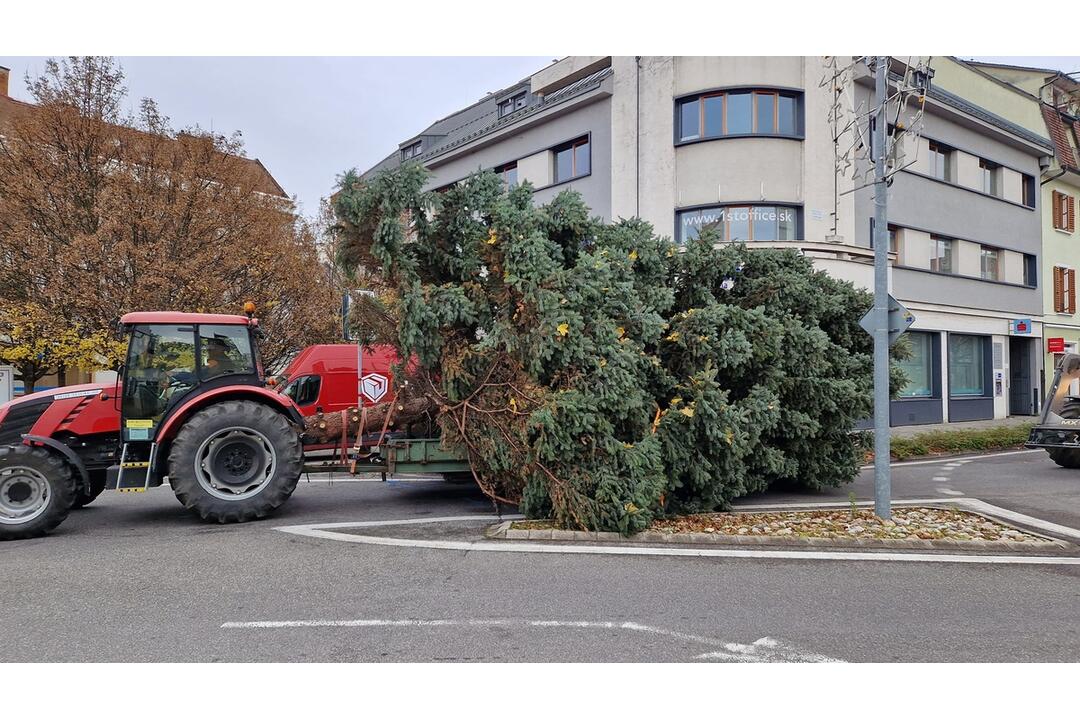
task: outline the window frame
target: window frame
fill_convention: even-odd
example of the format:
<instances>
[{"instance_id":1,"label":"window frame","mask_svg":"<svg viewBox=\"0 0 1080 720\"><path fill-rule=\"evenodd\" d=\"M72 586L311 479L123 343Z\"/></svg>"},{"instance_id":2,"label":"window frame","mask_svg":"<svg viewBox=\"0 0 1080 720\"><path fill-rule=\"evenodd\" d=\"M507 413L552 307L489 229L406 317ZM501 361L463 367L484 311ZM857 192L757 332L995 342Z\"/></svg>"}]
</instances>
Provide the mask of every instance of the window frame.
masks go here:
<instances>
[{"instance_id":1,"label":"window frame","mask_svg":"<svg viewBox=\"0 0 1080 720\"><path fill-rule=\"evenodd\" d=\"M499 119L507 117L527 106L528 91L522 91L513 95L500 100L497 105L498 115Z\"/></svg>"},{"instance_id":2,"label":"window frame","mask_svg":"<svg viewBox=\"0 0 1080 720\"><path fill-rule=\"evenodd\" d=\"M518 183L517 175L518 165L517 161L513 161L499 166L494 167L492 170L498 175L507 186L509 188L515 187ZM514 173L514 179L512 184L508 179L506 174L512 170Z\"/></svg>"},{"instance_id":3,"label":"window frame","mask_svg":"<svg viewBox=\"0 0 1080 720\"><path fill-rule=\"evenodd\" d=\"M907 334L912 342L917 337L924 341L927 353L926 365L928 384L927 392L923 394L904 395L905 390L898 390L896 400L901 402L908 401L922 401L940 398L940 387L939 372L940 356L938 333L927 331L911 331ZM905 361L898 361L898 363L902 368Z\"/></svg>"},{"instance_id":4,"label":"window frame","mask_svg":"<svg viewBox=\"0 0 1080 720\"><path fill-rule=\"evenodd\" d=\"M684 214L713 210L724 212L723 231L718 242L725 243L740 242L749 244L755 242L799 242L803 232L802 205L786 203L751 202L734 202L693 206L675 209L676 246L685 246L688 241L683 235L683 225L682 218ZM731 240L730 235L730 221L727 215L728 210L746 208L752 212L753 208L771 208L776 211L789 210L793 212L794 239L790 240L778 238L769 240L754 240L753 235L754 218L748 216L748 238L744 240ZM780 234L780 217L776 221L777 236Z\"/></svg>"},{"instance_id":5,"label":"window frame","mask_svg":"<svg viewBox=\"0 0 1080 720\"><path fill-rule=\"evenodd\" d=\"M1001 268L1002 250L995 246L980 244L980 272L979 279L1001 282ZM987 277L986 264L986 259L992 253L994 265L994 277Z\"/></svg>"},{"instance_id":6,"label":"window frame","mask_svg":"<svg viewBox=\"0 0 1080 720\"><path fill-rule=\"evenodd\" d=\"M928 152L931 156L932 164L930 176L938 180L945 182L952 183L952 160L955 149L936 140L928 140ZM943 175L937 175L937 164L935 156L940 156L942 159L942 167Z\"/></svg>"},{"instance_id":7,"label":"window frame","mask_svg":"<svg viewBox=\"0 0 1080 720\"><path fill-rule=\"evenodd\" d=\"M423 140L418 140L406 146L401 148L401 159L403 162L417 157L423 153Z\"/></svg>"},{"instance_id":8,"label":"window frame","mask_svg":"<svg viewBox=\"0 0 1080 720\"><path fill-rule=\"evenodd\" d=\"M674 144L679 145L730 138L761 137L799 139L804 139L803 116L803 99L806 91L794 88L761 86L739 86L735 87L710 89L675 97L674 102ZM734 133L729 132L729 98L733 95L748 95L750 110L750 131ZM721 117L719 134L706 134L705 99L720 98ZM763 132L759 126L758 111L758 96L772 96L772 132ZM682 117L684 106L697 103L698 134L684 136L682 132ZM793 101L793 133L783 132L780 112L781 98L787 98Z\"/></svg>"},{"instance_id":9,"label":"window frame","mask_svg":"<svg viewBox=\"0 0 1080 720\"><path fill-rule=\"evenodd\" d=\"M990 336L970 333L955 333L949 332L947 341L948 396L950 400L960 400L992 397L993 389L992 373L987 371L988 364L992 364L993 351ZM979 371L982 381L982 387L980 393L958 393L954 391L955 380L958 373L954 372L954 338L974 338L980 345Z\"/></svg>"},{"instance_id":10,"label":"window frame","mask_svg":"<svg viewBox=\"0 0 1080 720\"><path fill-rule=\"evenodd\" d=\"M584 135L550 149L551 157L552 179L551 185L556 185L589 176L592 170L591 143L591 135ZM571 176L564 178L558 176L558 159L559 153L570 150L571 164ZM577 166L577 148L583 145L587 146L588 158L588 170L579 174Z\"/></svg>"},{"instance_id":11,"label":"window frame","mask_svg":"<svg viewBox=\"0 0 1080 720\"><path fill-rule=\"evenodd\" d=\"M1076 310L1076 289L1075 270L1071 265L1055 264L1053 270L1053 296L1054 312L1059 314L1072 315Z\"/></svg>"},{"instance_id":12,"label":"window frame","mask_svg":"<svg viewBox=\"0 0 1080 720\"><path fill-rule=\"evenodd\" d=\"M1074 233L1075 229L1075 201L1074 196L1068 194L1057 190L1052 190L1052 205L1053 225L1054 229L1070 234Z\"/></svg>"},{"instance_id":13,"label":"window frame","mask_svg":"<svg viewBox=\"0 0 1080 720\"><path fill-rule=\"evenodd\" d=\"M1001 165L992 161L979 157L979 166L982 176L982 192L993 197L1001 197L1001 183L999 178ZM987 181L989 181L989 189L987 189Z\"/></svg>"},{"instance_id":14,"label":"window frame","mask_svg":"<svg viewBox=\"0 0 1080 720\"><path fill-rule=\"evenodd\" d=\"M955 240L952 238L931 233L930 237L931 247L931 252L929 268L933 272L950 275L957 275L954 265L955 247ZM948 269L934 268L935 261L939 261L947 257L948 259ZM938 243L942 243L942 246L947 248L948 252L937 256Z\"/></svg>"}]
</instances>

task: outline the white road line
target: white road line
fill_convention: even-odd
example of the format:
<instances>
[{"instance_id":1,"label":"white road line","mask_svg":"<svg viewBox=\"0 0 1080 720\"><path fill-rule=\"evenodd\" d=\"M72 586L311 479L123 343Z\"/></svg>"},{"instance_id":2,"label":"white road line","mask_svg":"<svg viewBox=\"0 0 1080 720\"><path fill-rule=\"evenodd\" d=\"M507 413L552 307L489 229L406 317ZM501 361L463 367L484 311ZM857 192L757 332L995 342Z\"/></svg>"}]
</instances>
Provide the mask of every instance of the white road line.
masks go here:
<instances>
[{"instance_id":1,"label":"white road line","mask_svg":"<svg viewBox=\"0 0 1080 720\"><path fill-rule=\"evenodd\" d=\"M962 496L964 493L960 491L948 488L938 488L937 491L943 494L951 496Z\"/></svg>"},{"instance_id":2,"label":"white road line","mask_svg":"<svg viewBox=\"0 0 1080 720\"><path fill-rule=\"evenodd\" d=\"M844 662L818 653L806 652L769 637L763 637L749 645L725 642L719 639L632 622L502 619L356 619L352 620L290 620L268 621L233 621L222 623L221 629L274 629L307 628L436 627L513 627L620 630L668 637L673 639L722 648L718 650L697 655L695 659L720 659L741 662Z\"/></svg>"},{"instance_id":3,"label":"white road line","mask_svg":"<svg viewBox=\"0 0 1080 720\"><path fill-rule=\"evenodd\" d=\"M688 547L609 545L567 545L538 542L491 541L449 541L375 536L331 531L325 528L358 528L407 524L434 523L484 519L479 516L410 519L402 521L369 521L275 527L274 530L306 537L367 545L475 552L537 553L543 554L708 557L739 559L812 560L888 562L917 562L974 564L1063 565L1080 565L1080 557L980 555L854 551L765 550ZM981 512L992 515L994 506L983 503ZM949 502L964 503L968 498L958 498ZM488 521L500 519L489 515ZM1068 529L1079 536L1080 531Z\"/></svg>"},{"instance_id":4,"label":"white road line","mask_svg":"<svg viewBox=\"0 0 1080 720\"><path fill-rule=\"evenodd\" d=\"M1080 542L1080 530L996 506L974 498L959 498L953 502L969 510L1005 520L1021 525L1029 526L1051 534L1069 538Z\"/></svg>"},{"instance_id":5,"label":"white road line","mask_svg":"<svg viewBox=\"0 0 1080 720\"><path fill-rule=\"evenodd\" d=\"M934 476L931 480L938 482L947 482L951 479L950 478L946 476Z\"/></svg>"},{"instance_id":6,"label":"white road line","mask_svg":"<svg viewBox=\"0 0 1080 720\"><path fill-rule=\"evenodd\" d=\"M1044 452L1042 449L1027 449L1023 450L1019 450L984 454L979 456L963 458L959 460L953 457L949 457L930 460L904 461L899 461L890 463L890 467L895 468L902 468L912 466L960 462L974 462L997 459L1003 457ZM873 464L869 464L860 467L861 470L873 469Z\"/></svg>"}]
</instances>

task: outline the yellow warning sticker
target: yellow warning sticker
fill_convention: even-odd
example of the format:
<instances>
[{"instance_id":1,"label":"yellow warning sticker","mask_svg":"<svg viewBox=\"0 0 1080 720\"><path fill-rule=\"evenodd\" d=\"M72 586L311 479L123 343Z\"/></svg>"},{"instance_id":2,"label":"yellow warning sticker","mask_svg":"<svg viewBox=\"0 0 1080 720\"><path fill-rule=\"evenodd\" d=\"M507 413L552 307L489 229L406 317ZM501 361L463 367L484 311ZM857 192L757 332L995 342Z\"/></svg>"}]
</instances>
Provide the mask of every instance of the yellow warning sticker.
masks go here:
<instances>
[{"instance_id":1,"label":"yellow warning sticker","mask_svg":"<svg viewBox=\"0 0 1080 720\"><path fill-rule=\"evenodd\" d=\"M149 429L153 427L153 420L149 419L130 419L126 421L126 428L143 429Z\"/></svg>"}]
</instances>

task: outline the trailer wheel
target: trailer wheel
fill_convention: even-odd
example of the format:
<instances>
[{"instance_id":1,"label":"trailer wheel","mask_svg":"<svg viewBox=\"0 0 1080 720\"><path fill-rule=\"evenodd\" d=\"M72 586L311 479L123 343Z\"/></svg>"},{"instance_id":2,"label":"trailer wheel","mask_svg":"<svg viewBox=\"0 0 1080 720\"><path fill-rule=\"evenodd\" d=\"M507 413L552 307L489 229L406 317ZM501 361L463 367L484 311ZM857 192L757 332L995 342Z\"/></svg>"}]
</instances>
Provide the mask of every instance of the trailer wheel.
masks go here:
<instances>
[{"instance_id":1,"label":"trailer wheel","mask_svg":"<svg viewBox=\"0 0 1080 720\"><path fill-rule=\"evenodd\" d=\"M260 403L246 400L233 400L219 403L197 412L185 422L173 443L169 458L169 479L176 497L185 507L199 515L203 520L222 523L239 522L265 517L287 500L295 488L302 470L302 446L299 435L283 415Z\"/></svg>"},{"instance_id":2,"label":"trailer wheel","mask_svg":"<svg viewBox=\"0 0 1080 720\"><path fill-rule=\"evenodd\" d=\"M94 501L104 490L106 483L106 472L103 470L91 470L89 474L90 485L88 489L84 488L79 490L76 494L72 508L77 509L82 508Z\"/></svg>"},{"instance_id":3,"label":"trailer wheel","mask_svg":"<svg viewBox=\"0 0 1080 720\"><path fill-rule=\"evenodd\" d=\"M74 500L75 490L70 467L64 460L44 448L21 445L0 447L0 541L37 537L50 532L66 518Z\"/></svg>"}]
</instances>

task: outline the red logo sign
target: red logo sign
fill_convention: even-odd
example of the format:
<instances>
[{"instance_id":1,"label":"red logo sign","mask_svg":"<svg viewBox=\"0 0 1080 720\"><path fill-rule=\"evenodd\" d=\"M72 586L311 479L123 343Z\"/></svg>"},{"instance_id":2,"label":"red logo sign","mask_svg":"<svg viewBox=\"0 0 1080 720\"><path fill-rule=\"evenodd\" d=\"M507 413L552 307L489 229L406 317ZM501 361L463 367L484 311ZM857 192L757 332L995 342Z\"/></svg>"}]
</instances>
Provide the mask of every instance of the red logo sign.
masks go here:
<instances>
[{"instance_id":1,"label":"red logo sign","mask_svg":"<svg viewBox=\"0 0 1080 720\"><path fill-rule=\"evenodd\" d=\"M1047 352L1052 353L1061 353L1065 352L1065 342L1063 337L1049 337L1047 340Z\"/></svg>"}]
</instances>

